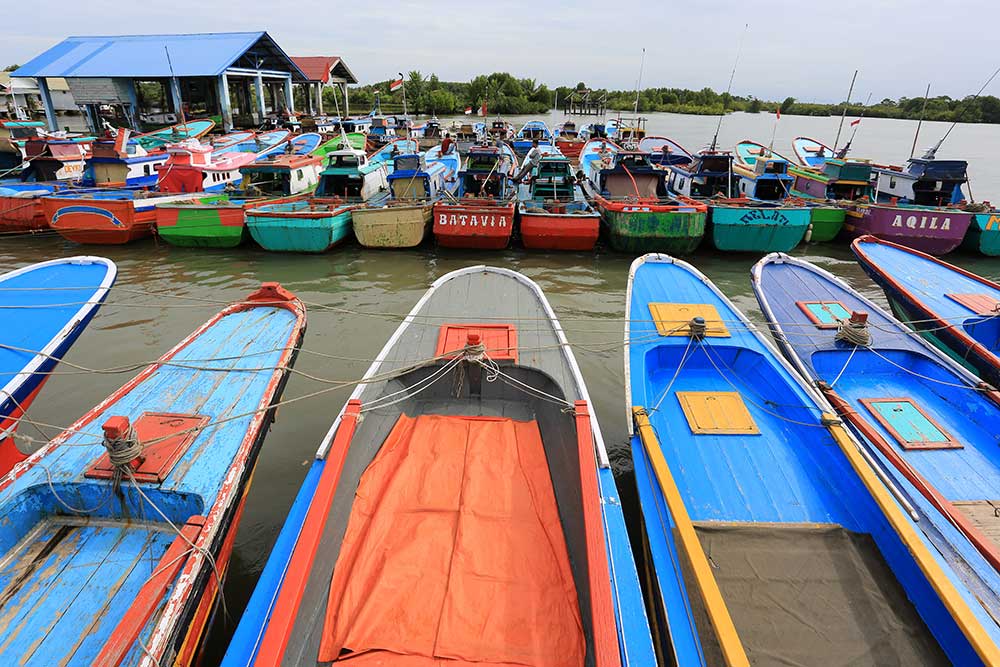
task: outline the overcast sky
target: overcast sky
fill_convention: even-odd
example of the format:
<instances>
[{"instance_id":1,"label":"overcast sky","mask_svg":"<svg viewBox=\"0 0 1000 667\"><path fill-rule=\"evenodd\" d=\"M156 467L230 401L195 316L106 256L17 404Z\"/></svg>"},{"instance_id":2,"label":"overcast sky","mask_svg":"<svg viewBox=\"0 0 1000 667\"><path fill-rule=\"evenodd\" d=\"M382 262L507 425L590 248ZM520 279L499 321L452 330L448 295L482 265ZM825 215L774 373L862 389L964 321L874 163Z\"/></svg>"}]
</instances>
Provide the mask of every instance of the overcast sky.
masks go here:
<instances>
[{"instance_id":1,"label":"overcast sky","mask_svg":"<svg viewBox=\"0 0 1000 667\"><path fill-rule=\"evenodd\" d=\"M647 49L642 85L725 90L746 22L749 28L732 92L778 100L790 95L804 101L838 101L844 98L854 69L861 69L853 100L922 96L927 82L934 93L959 97L975 93L1000 63L994 44L1000 19L1000 0L836 0L827 3L802 0L662 0L546 2L376 0L372 2L242 0L238 3L185 0L128 3L106 0L10 2L0 26L0 64L23 63L69 35L266 30L289 55L341 55L363 84L415 69L448 80L465 81L482 72L505 71L553 85L572 85L581 80L593 87L632 89L636 84L642 47ZM986 92L1000 96L1000 76Z\"/></svg>"}]
</instances>

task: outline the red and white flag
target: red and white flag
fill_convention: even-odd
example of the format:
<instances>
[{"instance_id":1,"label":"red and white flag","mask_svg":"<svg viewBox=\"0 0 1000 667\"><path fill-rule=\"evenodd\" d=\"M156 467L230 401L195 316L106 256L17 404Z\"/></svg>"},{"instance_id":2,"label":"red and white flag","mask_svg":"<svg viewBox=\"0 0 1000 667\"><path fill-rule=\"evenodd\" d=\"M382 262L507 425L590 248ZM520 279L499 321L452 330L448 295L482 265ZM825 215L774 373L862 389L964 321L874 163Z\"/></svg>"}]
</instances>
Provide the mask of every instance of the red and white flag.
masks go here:
<instances>
[{"instance_id":1,"label":"red and white flag","mask_svg":"<svg viewBox=\"0 0 1000 667\"><path fill-rule=\"evenodd\" d=\"M464 110L464 114L467 115L471 115L472 113L472 108L471 106L467 106Z\"/></svg>"},{"instance_id":2,"label":"red and white flag","mask_svg":"<svg viewBox=\"0 0 1000 667\"><path fill-rule=\"evenodd\" d=\"M398 80L393 80L390 84L390 92L394 92L402 88L404 84L403 78L396 79Z\"/></svg>"},{"instance_id":3,"label":"red and white flag","mask_svg":"<svg viewBox=\"0 0 1000 667\"><path fill-rule=\"evenodd\" d=\"M861 123L861 118L857 118L859 119L856 119L850 123L850 126L856 126Z\"/></svg>"}]
</instances>

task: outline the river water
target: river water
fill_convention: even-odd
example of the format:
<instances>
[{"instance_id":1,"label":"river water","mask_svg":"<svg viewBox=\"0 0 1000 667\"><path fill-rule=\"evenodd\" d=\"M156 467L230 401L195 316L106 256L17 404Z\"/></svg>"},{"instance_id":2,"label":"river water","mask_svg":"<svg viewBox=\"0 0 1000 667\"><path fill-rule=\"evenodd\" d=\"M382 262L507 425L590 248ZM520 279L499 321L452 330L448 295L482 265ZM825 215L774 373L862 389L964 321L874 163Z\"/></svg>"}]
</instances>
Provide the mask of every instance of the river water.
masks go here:
<instances>
[{"instance_id":1,"label":"river water","mask_svg":"<svg viewBox=\"0 0 1000 667\"><path fill-rule=\"evenodd\" d=\"M592 253L539 253L515 249L497 252L445 251L429 245L413 251L374 251L350 244L321 255L270 254L251 246L227 251L176 248L148 240L126 246L80 247L52 236L5 238L0 241L0 272L45 259L80 254L100 254L115 260L121 273L106 303L65 359L95 370L153 361L228 303L242 298L264 281L279 281L305 301L338 309L312 308L298 368L323 379L340 380L360 378L401 319L431 283L446 272L469 265L483 263L519 270L540 284L561 319L585 377L616 466L626 486L630 480L625 418L622 336L627 274L632 257L602 249ZM263 449L239 531L225 592L230 612L238 619L316 449L351 390L347 389L282 407ZM48 383L30 413L35 420L55 425L68 425L133 376L124 374L74 372L64 364ZM939 155L968 158L977 198L1000 192L1000 169L987 157L986 148L1000 145L1000 127L981 125L959 125ZM758 256L701 250L689 259L755 320L762 320L749 284L749 271ZM887 162L908 155L915 122L866 119L856 141L857 153ZM845 243L800 246L792 254L814 261L883 304L881 292L865 277ZM694 150L707 142L717 122L707 117L649 114L648 133L668 135ZM738 114L725 118L720 144L728 147L746 136L767 143L773 122L772 116ZM785 116L780 122L775 147L783 151L792 137L802 134L833 140L837 120ZM235 626L220 619L212 626L206 665L216 665ZM1000 261L958 252L947 259L995 279L1000 279ZM284 394L285 400L321 389L326 385L293 375ZM947 128L941 123L924 123L922 146L937 140Z\"/></svg>"}]
</instances>

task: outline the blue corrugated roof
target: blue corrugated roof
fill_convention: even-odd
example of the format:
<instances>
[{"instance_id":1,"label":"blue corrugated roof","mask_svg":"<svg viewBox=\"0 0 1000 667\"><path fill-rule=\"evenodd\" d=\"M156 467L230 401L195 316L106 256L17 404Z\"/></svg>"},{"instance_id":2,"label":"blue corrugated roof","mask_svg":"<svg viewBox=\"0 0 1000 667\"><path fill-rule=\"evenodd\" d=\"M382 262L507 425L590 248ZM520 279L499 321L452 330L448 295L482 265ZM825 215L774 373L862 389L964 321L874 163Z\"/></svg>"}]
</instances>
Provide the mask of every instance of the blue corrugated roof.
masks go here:
<instances>
[{"instance_id":1,"label":"blue corrugated roof","mask_svg":"<svg viewBox=\"0 0 1000 667\"><path fill-rule=\"evenodd\" d=\"M19 68L13 75L25 77L93 77L154 78L171 76L171 68L167 58L167 48L175 77L218 76L251 49L259 50L261 57L277 58L285 66L264 68L292 72L297 80L305 80L305 76L265 31L245 32L166 35L84 36L69 37Z\"/></svg>"}]
</instances>

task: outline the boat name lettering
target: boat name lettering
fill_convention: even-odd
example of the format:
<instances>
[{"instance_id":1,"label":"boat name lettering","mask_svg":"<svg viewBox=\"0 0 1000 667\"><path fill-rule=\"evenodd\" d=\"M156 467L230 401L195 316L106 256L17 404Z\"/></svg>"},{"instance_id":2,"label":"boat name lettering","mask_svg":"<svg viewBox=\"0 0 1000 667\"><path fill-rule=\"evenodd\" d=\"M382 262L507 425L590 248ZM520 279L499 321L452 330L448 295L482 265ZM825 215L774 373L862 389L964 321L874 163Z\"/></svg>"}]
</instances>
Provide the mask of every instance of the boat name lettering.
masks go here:
<instances>
[{"instance_id":1,"label":"boat name lettering","mask_svg":"<svg viewBox=\"0 0 1000 667\"><path fill-rule=\"evenodd\" d=\"M467 226L472 227L508 227L507 215L499 215L452 214L442 213L439 216L439 225Z\"/></svg>"},{"instance_id":2,"label":"boat name lettering","mask_svg":"<svg viewBox=\"0 0 1000 667\"><path fill-rule=\"evenodd\" d=\"M920 229L941 230L943 231L950 230L950 217L946 217L939 223L939 216L929 216L924 215L919 217L915 215L909 215L904 219L902 214L897 214L894 219L891 225L893 227L906 227L912 229Z\"/></svg>"},{"instance_id":3,"label":"boat name lettering","mask_svg":"<svg viewBox=\"0 0 1000 667\"><path fill-rule=\"evenodd\" d=\"M756 220L772 220L782 225L786 225L790 222L787 217L775 209L752 209L743 215L740 219L740 223L749 223Z\"/></svg>"}]
</instances>

